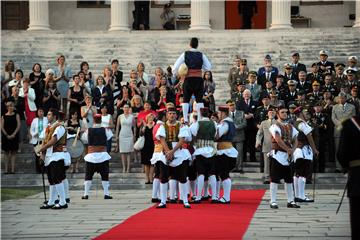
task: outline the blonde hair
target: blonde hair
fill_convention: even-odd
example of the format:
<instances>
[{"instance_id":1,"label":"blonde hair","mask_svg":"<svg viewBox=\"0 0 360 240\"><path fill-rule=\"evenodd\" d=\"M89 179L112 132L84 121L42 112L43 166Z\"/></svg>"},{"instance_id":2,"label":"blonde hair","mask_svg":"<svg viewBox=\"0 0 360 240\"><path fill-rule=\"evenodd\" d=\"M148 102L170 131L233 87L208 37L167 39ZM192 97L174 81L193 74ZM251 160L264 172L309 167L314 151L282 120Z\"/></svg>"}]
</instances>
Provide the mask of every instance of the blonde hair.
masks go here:
<instances>
[{"instance_id":1,"label":"blonde hair","mask_svg":"<svg viewBox=\"0 0 360 240\"><path fill-rule=\"evenodd\" d=\"M103 76L105 76L105 71L107 68L110 72L110 76L112 73L112 68L111 70L110 66L105 66L103 70Z\"/></svg>"},{"instance_id":2,"label":"blonde hair","mask_svg":"<svg viewBox=\"0 0 360 240\"><path fill-rule=\"evenodd\" d=\"M130 103L131 107L135 107L135 99L140 99L140 105L143 106L143 104L144 106L143 101L140 95L134 95L131 100Z\"/></svg>"}]
</instances>

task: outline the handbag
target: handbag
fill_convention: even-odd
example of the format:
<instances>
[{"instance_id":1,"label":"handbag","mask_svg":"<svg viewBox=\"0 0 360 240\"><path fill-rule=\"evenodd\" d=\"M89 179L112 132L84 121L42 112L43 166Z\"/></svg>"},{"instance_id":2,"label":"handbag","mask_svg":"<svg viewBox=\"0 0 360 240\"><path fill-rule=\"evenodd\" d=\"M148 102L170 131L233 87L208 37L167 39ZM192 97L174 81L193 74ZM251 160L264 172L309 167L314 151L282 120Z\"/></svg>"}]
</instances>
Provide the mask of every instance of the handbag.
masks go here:
<instances>
[{"instance_id":1,"label":"handbag","mask_svg":"<svg viewBox=\"0 0 360 240\"><path fill-rule=\"evenodd\" d=\"M136 150L140 150L143 149L145 141L145 137L144 136L140 136L137 140L134 145L134 149Z\"/></svg>"}]
</instances>

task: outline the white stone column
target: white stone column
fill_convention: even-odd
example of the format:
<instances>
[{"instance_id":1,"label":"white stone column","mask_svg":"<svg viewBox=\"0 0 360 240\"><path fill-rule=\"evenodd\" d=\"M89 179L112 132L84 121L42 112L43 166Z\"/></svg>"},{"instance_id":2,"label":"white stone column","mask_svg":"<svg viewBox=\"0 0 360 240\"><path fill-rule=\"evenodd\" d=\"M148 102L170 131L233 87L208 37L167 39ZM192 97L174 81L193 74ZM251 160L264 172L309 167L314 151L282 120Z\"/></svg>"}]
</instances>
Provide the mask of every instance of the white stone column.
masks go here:
<instances>
[{"instance_id":1,"label":"white stone column","mask_svg":"<svg viewBox=\"0 0 360 240\"><path fill-rule=\"evenodd\" d=\"M191 23L189 31L190 30L211 30L209 22L209 0L191 0Z\"/></svg>"},{"instance_id":2,"label":"white stone column","mask_svg":"<svg viewBox=\"0 0 360 240\"><path fill-rule=\"evenodd\" d=\"M291 18L291 1L289 0L272 0L272 22L270 28L271 29L292 29Z\"/></svg>"},{"instance_id":3,"label":"white stone column","mask_svg":"<svg viewBox=\"0 0 360 240\"><path fill-rule=\"evenodd\" d=\"M360 28L360 0L356 0L355 5L356 3L356 9L355 13L356 17L353 27L357 27Z\"/></svg>"},{"instance_id":4,"label":"white stone column","mask_svg":"<svg viewBox=\"0 0 360 240\"><path fill-rule=\"evenodd\" d=\"M30 20L28 29L26 29L30 31L33 30L50 30L49 19L49 5L48 0L29 0L29 20Z\"/></svg>"},{"instance_id":5,"label":"white stone column","mask_svg":"<svg viewBox=\"0 0 360 240\"><path fill-rule=\"evenodd\" d=\"M130 30L129 25L129 8L128 1L120 0L111 0L111 24L109 30L110 31L128 31Z\"/></svg>"}]
</instances>

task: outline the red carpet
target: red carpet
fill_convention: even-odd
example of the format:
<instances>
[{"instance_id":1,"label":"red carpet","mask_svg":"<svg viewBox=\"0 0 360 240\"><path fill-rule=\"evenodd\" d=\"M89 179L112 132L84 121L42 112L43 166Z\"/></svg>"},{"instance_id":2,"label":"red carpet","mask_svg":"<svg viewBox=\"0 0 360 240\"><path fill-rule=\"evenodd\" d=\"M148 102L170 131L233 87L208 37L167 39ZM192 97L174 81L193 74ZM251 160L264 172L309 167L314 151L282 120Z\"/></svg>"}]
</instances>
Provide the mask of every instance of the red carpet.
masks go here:
<instances>
[{"instance_id":1,"label":"red carpet","mask_svg":"<svg viewBox=\"0 0 360 240\"><path fill-rule=\"evenodd\" d=\"M121 239L139 239L143 240L154 239L187 239L241 239L245 233L256 210L266 190L233 190L231 193L231 205L225 205L205 203L191 205L192 209L184 209L182 204L168 204L166 209L156 209L155 206L145 210L133 216L111 229L107 232L94 239L98 240Z\"/></svg>"}]
</instances>

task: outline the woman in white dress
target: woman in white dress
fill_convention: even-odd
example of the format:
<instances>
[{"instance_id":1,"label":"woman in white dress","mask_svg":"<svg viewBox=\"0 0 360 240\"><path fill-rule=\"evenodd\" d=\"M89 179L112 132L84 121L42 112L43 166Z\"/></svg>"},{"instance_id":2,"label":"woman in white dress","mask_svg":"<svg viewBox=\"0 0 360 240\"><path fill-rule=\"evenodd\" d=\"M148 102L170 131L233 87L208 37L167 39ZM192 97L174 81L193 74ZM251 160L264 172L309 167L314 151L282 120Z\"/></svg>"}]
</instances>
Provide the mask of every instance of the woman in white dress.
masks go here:
<instances>
[{"instance_id":1,"label":"woman in white dress","mask_svg":"<svg viewBox=\"0 0 360 240\"><path fill-rule=\"evenodd\" d=\"M101 127L104 127L108 133L107 136L108 136L107 143L107 151L110 155L112 145L112 141L114 125L113 119L112 115L107 113L107 106L106 104L102 104L100 107L102 121L101 122Z\"/></svg>"},{"instance_id":2,"label":"woman in white dress","mask_svg":"<svg viewBox=\"0 0 360 240\"><path fill-rule=\"evenodd\" d=\"M134 132L133 130L135 126L135 119L131 112L130 107L127 103L123 107L123 109L124 113L120 115L119 116L117 120L116 133L116 139L117 145L116 152L120 150L123 168L123 173L129 173L130 171L130 161L131 155L134 151Z\"/></svg>"}]
</instances>

